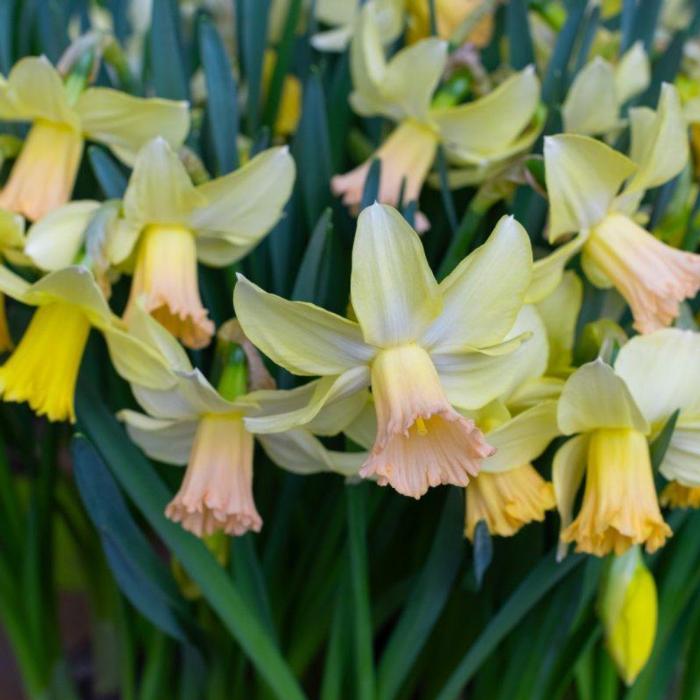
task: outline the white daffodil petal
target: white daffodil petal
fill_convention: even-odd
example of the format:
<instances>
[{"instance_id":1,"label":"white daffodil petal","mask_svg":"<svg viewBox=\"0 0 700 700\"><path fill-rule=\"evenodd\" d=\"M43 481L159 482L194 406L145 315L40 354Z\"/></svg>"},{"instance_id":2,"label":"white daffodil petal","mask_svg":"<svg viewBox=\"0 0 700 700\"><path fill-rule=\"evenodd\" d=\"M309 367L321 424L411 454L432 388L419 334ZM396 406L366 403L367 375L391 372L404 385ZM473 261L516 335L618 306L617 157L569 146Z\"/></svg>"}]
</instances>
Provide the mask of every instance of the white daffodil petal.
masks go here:
<instances>
[{"instance_id":1,"label":"white daffodil petal","mask_svg":"<svg viewBox=\"0 0 700 700\"><path fill-rule=\"evenodd\" d=\"M692 409L700 406L700 334L687 330L668 328L649 334L634 337L620 349L615 364L615 371L624 380L645 418L652 424L666 419L676 410Z\"/></svg>"},{"instance_id":2,"label":"white daffodil petal","mask_svg":"<svg viewBox=\"0 0 700 700\"><path fill-rule=\"evenodd\" d=\"M352 34L352 26L342 26L336 28L316 33L311 37L310 42L314 49L319 51L338 52L345 51L350 41Z\"/></svg>"},{"instance_id":3,"label":"white daffodil petal","mask_svg":"<svg viewBox=\"0 0 700 700\"><path fill-rule=\"evenodd\" d=\"M38 268L45 270L58 270L73 264L84 243L86 230L90 220L100 205L98 201L88 200L71 202L50 212L29 228L25 246L25 252Z\"/></svg>"},{"instance_id":4,"label":"white daffodil petal","mask_svg":"<svg viewBox=\"0 0 700 700\"><path fill-rule=\"evenodd\" d=\"M85 135L90 139L107 145L120 159L128 164L133 165L140 149L154 137L161 136L172 148L179 148L188 134L190 122L188 102L151 98L145 99L107 88L93 87L84 91L77 100L76 109L80 117Z\"/></svg>"},{"instance_id":5,"label":"white daffodil petal","mask_svg":"<svg viewBox=\"0 0 700 700\"><path fill-rule=\"evenodd\" d=\"M687 128L678 94L672 85L663 83L657 111L652 122L645 108L640 112L634 109L630 110L631 134L631 157L640 167L625 188L625 194L641 192L664 183L676 176L685 167L689 157L689 144L687 134Z\"/></svg>"},{"instance_id":6,"label":"white daffodil petal","mask_svg":"<svg viewBox=\"0 0 700 700\"><path fill-rule=\"evenodd\" d=\"M254 433L276 433L299 427L306 426L317 417L320 411L328 404L344 400L361 391L369 385L370 374L368 368L363 366L351 369L338 376L325 378L313 383L313 391L302 395L308 396L308 402L302 406L284 412L256 416L252 415L245 418L246 429Z\"/></svg>"},{"instance_id":7,"label":"white daffodil petal","mask_svg":"<svg viewBox=\"0 0 700 700\"><path fill-rule=\"evenodd\" d=\"M376 441L377 431L377 422L376 409L370 395L367 401L362 409L350 424L344 428L343 432L353 441L367 450L371 449Z\"/></svg>"},{"instance_id":8,"label":"white daffodil petal","mask_svg":"<svg viewBox=\"0 0 700 700\"><path fill-rule=\"evenodd\" d=\"M606 215L622 184L636 169L635 164L625 156L606 145L589 137L571 134L563 134L545 138L544 150L546 183L550 208L548 237L552 243L565 233L575 233L599 223Z\"/></svg>"},{"instance_id":9,"label":"white daffodil petal","mask_svg":"<svg viewBox=\"0 0 700 700\"><path fill-rule=\"evenodd\" d=\"M348 476L357 474L366 458L366 453L347 453L332 451L325 448L319 440L306 430L297 429L283 433L266 435L258 437L259 442L272 461L282 468L298 474L311 474L321 472L335 472Z\"/></svg>"},{"instance_id":10,"label":"white daffodil petal","mask_svg":"<svg viewBox=\"0 0 700 700\"><path fill-rule=\"evenodd\" d=\"M187 227L192 210L204 204L205 200L192 183L183 164L164 138L157 137L141 149L136 159L134 167L124 198L124 212L128 221L144 225L151 223L181 225Z\"/></svg>"},{"instance_id":11,"label":"white daffodil petal","mask_svg":"<svg viewBox=\"0 0 700 700\"><path fill-rule=\"evenodd\" d=\"M609 365L599 359L584 365L571 375L564 385L558 407L558 421L561 432L566 435L594 430L600 428L631 428L645 433L649 433L649 426L636 404L626 384Z\"/></svg>"},{"instance_id":12,"label":"white daffodil petal","mask_svg":"<svg viewBox=\"0 0 700 700\"><path fill-rule=\"evenodd\" d=\"M485 243L470 254L457 267L439 286L443 299L443 310L423 335L421 343L434 352L451 352L467 345L483 347L500 342L512 326L521 307L532 277L532 253L529 237L521 225L513 217L503 216Z\"/></svg>"},{"instance_id":13,"label":"white daffodil petal","mask_svg":"<svg viewBox=\"0 0 700 700\"><path fill-rule=\"evenodd\" d=\"M538 303L552 293L561 282L566 264L581 250L588 236L580 234L564 244L548 255L535 261L533 265L532 280L525 299L526 303Z\"/></svg>"},{"instance_id":14,"label":"white daffodil petal","mask_svg":"<svg viewBox=\"0 0 700 700\"><path fill-rule=\"evenodd\" d=\"M558 435L556 401L547 401L519 414L494 430L487 433L486 438L489 444L496 449L496 453L485 459L482 465L482 472L503 472L530 463L544 451L551 440Z\"/></svg>"},{"instance_id":15,"label":"white daffodil petal","mask_svg":"<svg viewBox=\"0 0 700 700\"><path fill-rule=\"evenodd\" d=\"M681 416L677 422L670 442L659 469L663 476L669 480L677 480L687 486L700 487L700 415Z\"/></svg>"},{"instance_id":16,"label":"white daffodil petal","mask_svg":"<svg viewBox=\"0 0 700 700\"><path fill-rule=\"evenodd\" d=\"M646 89L650 82L651 76L649 58L645 51L641 41L637 41L621 58L615 69L615 92L619 103L623 104Z\"/></svg>"},{"instance_id":17,"label":"white daffodil petal","mask_svg":"<svg viewBox=\"0 0 700 700\"><path fill-rule=\"evenodd\" d=\"M21 277L4 266L0 265L0 293L4 294L23 303L33 303L26 300L31 291L30 290L31 285Z\"/></svg>"},{"instance_id":18,"label":"white daffodil petal","mask_svg":"<svg viewBox=\"0 0 700 700\"><path fill-rule=\"evenodd\" d=\"M240 275L234 291L234 305L237 317L247 337L266 355L278 364L293 373L303 375L334 375L356 366L368 363L376 352L363 341L359 325L309 303L290 301L264 291Z\"/></svg>"},{"instance_id":19,"label":"white daffodil petal","mask_svg":"<svg viewBox=\"0 0 700 700\"><path fill-rule=\"evenodd\" d=\"M592 135L608 133L617 127L620 102L616 94L614 72L611 64L600 57L594 57L576 76L567 94L562 110L565 132Z\"/></svg>"},{"instance_id":20,"label":"white daffodil petal","mask_svg":"<svg viewBox=\"0 0 700 700\"><path fill-rule=\"evenodd\" d=\"M438 285L427 262L421 241L416 233L397 211L391 207L375 203L360 214L353 248L351 284L352 304L366 341L372 345L383 347L416 340L440 312L442 303Z\"/></svg>"},{"instance_id":21,"label":"white daffodil petal","mask_svg":"<svg viewBox=\"0 0 700 700\"><path fill-rule=\"evenodd\" d=\"M499 155L505 157L505 152L533 119L539 102L540 86L534 67L530 66L510 77L487 95L472 102L449 108L432 110L430 116L437 126L451 161L463 164L473 164Z\"/></svg>"},{"instance_id":22,"label":"white daffodil petal","mask_svg":"<svg viewBox=\"0 0 700 700\"><path fill-rule=\"evenodd\" d=\"M554 488L558 511L560 515L560 533L564 531L573 520L573 512L576 494L583 480L587 462L589 436L584 434L569 439L558 449L554 457L552 467L552 481ZM559 542L556 559L561 560L566 555L567 547L565 543Z\"/></svg>"},{"instance_id":23,"label":"white daffodil petal","mask_svg":"<svg viewBox=\"0 0 700 700\"><path fill-rule=\"evenodd\" d=\"M118 418L125 423L126 430L131 440L139 446L145 454L154 459L166 463L176 465L185 465L188 461L199 420L164 420L155 418L129 410L123 410L118 413Z\"/></svg>"}]
</instances>

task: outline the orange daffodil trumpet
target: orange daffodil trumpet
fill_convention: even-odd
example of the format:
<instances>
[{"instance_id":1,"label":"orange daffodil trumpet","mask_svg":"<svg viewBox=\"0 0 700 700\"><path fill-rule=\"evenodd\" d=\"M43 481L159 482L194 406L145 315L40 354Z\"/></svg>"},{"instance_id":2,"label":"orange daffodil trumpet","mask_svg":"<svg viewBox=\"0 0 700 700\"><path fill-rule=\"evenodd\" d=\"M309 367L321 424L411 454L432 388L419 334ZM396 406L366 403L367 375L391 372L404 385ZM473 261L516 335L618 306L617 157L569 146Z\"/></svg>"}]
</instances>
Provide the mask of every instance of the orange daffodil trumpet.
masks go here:
<instances>
[{"instance_id":1,"label":"orange daffodil trumpet","mask_svg":"<svg viewBox=\"0 0 700 700\"><path fill-rule=\"evenodd\" d=\"M700 371L697 360L700 349L700 333L675 329L664 329L645 336L637 336L624 345L617 355L614 369L600 360L584 365L570 377L563 389L558 408L559 429L566 435L576 435L561 447L554 458L553 476L562 523L562 543L576 541L578 550L602 556L611 552L621 554L634 544L644 544L650 553L662 545L671 532L661 516L654 485L648 442L659 434L671 416L679 410L676 427L659 468L664 477L687 488L700 487ZM580 512L574 520L572 511L575 495L585 471L586 485Z\"/></svg>"},{"instance_id":2,"label":"orange daffodil trumpet","mask_svg":"<svg viewBox=\"0 0 700 700\"><path fill-rule=\"evenodd\" d=\"M134 395L146 414L124 409L119 414L132 440L151 457L166 463L188 466L181 487L166 509L166 516L200 537L221 531L232 536L262 529L262 519L256 508L252 491L254 431L247 426L247 417L256 415L268 404L295 407L302 405L312 387L286 392L267 390L249 392L249 386L270 386L271 380L255 350L240 332L237 322L225 323L218 333L224 347L224 364L216 390L199 370L193 367L177 341L138 306L130 321L130 331L159 356L166 379L156 388L140 385L140 377L124 373L126 379L138 379L131 384ZM335 434L357 411L358 397L329 407L329 414L303 429L261 437L260 442L271 458L285 468L297 472L333 471L343 474L356 474L363 458L362 454L345 454L327 450L312 433L314 429L323 434ZM232 349L243 349L245 358L230 362L226 354Z\"/></svg>"},{"instance_id":3,"label":"orange daffodil trumpet","mask_svg":"<svg viewBox=\"0 0 700 700\"><path fill-rule=\"evenodd\" d=\"M141 349L137 340L128 334L121 320L112 313L94 279L87 269L79 266L71 266L59 271L50 273L32 285L4 267L0 267L0 291L22 303L38 307L17 347L0 369L0 395L4 401L27 402L38 415L46 415L50 421L75 421L74 396L78 373L91 326L97 328L105 337L113 364L118 371L130 373L148 383L155 374L153 354Z\"/></svg>"},{"instance_id":4,"label":"orange daffodil trumpet","mask_svg":"<svg viewBox=\"0 0 700 700\"><path fill-rule=\"evenodd\" d=\"M663 84L657 112L644 108L630 109L631 145L628 157L589 137L576 135L559 135L546 138L544 149L546 180L550 205L549 240L554 243L567 233L579 233L578 237L568 244L567 256L582 248L582 266L591 282L600 287L616 287L632 309L635 329L644 334L669 325L679 312L679 302L695 295L700 287L700 256L677 250L661 242L637 223L636 214L645 191L669 181L684 168L688 159L688 140L677 92L671 85Z\"/></svg>"},{"instance_id":5,"label":"orange daffodil trumpet","mask_svg":"<svg viewBox=\"0 0 700 700\"><path fill-rule=\"evenodd\" d=\"M428 266L419 237L396 210L377 203L360 213L352 256L351 300L358 322L351 321L307 303L289 301L267 293L240 275L234 293L234 308L245 333L263 353L294 374L322 376L304 408L266 416L261 431L276 432L303 425L320 415L328 401L350 396L371 386L377 421L376 441L359 475L376 478L381 485L391 484L400 493L418 498L430 487L446 483L465 486L493 450L471 420L462 416L454 406L475 410L501 394L519 368L509 355L527 336L505 339L515 322L531 279L532 265L529 238L515 219L503 217L486 243L462 262L440 285Z\"/></svg>"},{"instance_id":6,"label":"orange daffodil trumpet","mask_svg":"<svg viewBox=\"0 0 700 700\"><path fill-rule=\"evenodd\" d=\"M399 51L388 62L385 57L376 17L379 10L372 1L362 8L351 46L351 70L354 88L349 100L356 113L365 116L383 115L399 124L375 155L382 165L378 200L398 207L402 191L404 203L417 200L424 182L433 163L438 145L442 144L451 163L465 171L459 176L475 182L485 177L490 168L526 149L536 138L541 125L532 123L539 103L539 83L532 66L510 77L488 95L471 103L450 107L430 107L433 94L445 69L447 60L447 43L435 38L426 39ZM349 172L332 178L331 188L352 210L359 207L371 159ZM416 219L418 230L426 230L428 221L420 212Z\"/></svg>"},{"instance_id":7,"label":"orange daffodil trumpet","mask_svg":"<svg viewBox=\"0 0 700 700\"><path fill-rule=\"evenodd\" d=\"M58 72L45 57L29 57L21 60L13 67L7 79L0 78L0 120L28 122L32 124L22 150L0 195L0 206L25 215L29 219L36 220L69 200L82 154L83 144L86 139L104 144L122 161L132 165L140 148L158 134L174 147L180 147L189 129L189 113L187 103L154 98L139 98L109 88L93 87L74 95L66 86Z\"/></svg>"}]
</instances>

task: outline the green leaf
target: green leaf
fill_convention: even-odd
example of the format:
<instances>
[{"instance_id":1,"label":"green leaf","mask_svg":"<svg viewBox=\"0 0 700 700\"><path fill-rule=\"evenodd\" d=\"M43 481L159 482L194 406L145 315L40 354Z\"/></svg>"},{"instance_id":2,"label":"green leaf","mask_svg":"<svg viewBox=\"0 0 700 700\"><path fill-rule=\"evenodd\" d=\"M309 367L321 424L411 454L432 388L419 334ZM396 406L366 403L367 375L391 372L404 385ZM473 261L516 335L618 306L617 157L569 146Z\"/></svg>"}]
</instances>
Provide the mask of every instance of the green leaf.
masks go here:
<instances>
[{"instance_id":1,"label":"green leaf","mask_svg":"<svg viewBox=\"0 0 700 700\"><path fill-rule=\"evenodd\" d=\"M128 180L121 167L105 150L98 146L93 145L88 147L88 156L92 169L106 199L121 199L125 192Z\"/></svg>"},{"instance_id":2,"label":"green leaf","mask_svg":"<svg viewBox=\"0 0 700 700\"><path fill-rule=\"evenodd\" d=\"M327 257L327 250L333 233L333 229L331 221L332 213L330 209L326 209L319 220L315 227L298 271L291 297L293 300L306 301L317 304L322 305L324 301L321 286L322 281L323 264Z\"/></svg>"},{"instance_id":3,"label":"green leaf","mask_svg":"<svg viewBox=\"0 0 700 700\"><path fill-rule=\"evenodd\" d=\"M510 0L506 7L506 28L508 40L509 63L514 70L522 70L527 66L534 63L534 51L528 17L528 0Z\"/></svg>"},{"instance_id":4,"label":"green leaf","mask_svg":"<svg viewBox=\"0 0 700 700\"><path fill-rule=\"evenodd\" d=\"M463 525L463 492L457 489L450 489L435 534L432 546L421 572L411 587L412 592L387 643L378 668L378 700L390 700L395 697L412 669L415 660L425 645L446 603L464 554Z\"/></svg>"},{"instance_id":5,"label":"green leaf","mask_svg":"<svg viewBox=\"0 0 700 700\"><path fill-rule=\"evenodd\" d=\"M380 159L374 158L371 163L365 181L360 206L360 211L371 205L378 200L381 178L382 163Z\"/></svg>"},{"instance_id":6,"label":"green leaf","mask_svg":"<svg viewBox=\"0 0 700 700\"><path fill-rule=\"evenodd\" d=\"M656 438L650 446L650 456L653 470L657 471L661 464L666 453L671 440L680 411L679 408L669 417L663 428Z\"/></svg>"},{"instance_id":7,"label":"green leaf","mask_svg":"<svg viewBox=\"0 0 700 700\"><path fill-rule=\"evenodd\" d=\"M200 55L207 87L207 120L216 163L216 174L221 175L231 172L238 166L238 154L237 147L238 123L237 88L226 52L216 28L207 16L202 15L199 24L199 41Z\"/></svg>"},{"instance_id":8,"label":"green leaf","mask_svg":"<svg viewBox=\"0 0 700 700\"><path fill-rule=\"evenodd\" d=\"M235 3L240 55L240 61L245 77L248 92L247 105L247 134L252 137L257 134L259 123L259 115L262 90L262 75L264 56L266 45L267 29L270 0L240 0Z\"/></svg>"},{"instance_id":9,"label":"green leaf","mask_svg":"<svg viewBox=\"0 0 700 700\"><path fill-rule=\"evenodd\" d=\"M240 592L201 541L165 518L163 512L171 496L150 463L127 437L123 429L100 398L97 385L88 372L83 372L76 397L76 407L79 425L98 450L118 482L151 526L182 564L190 577L198 586L204 597L251 660L260 676L270 687L280 700L304 700L304 695L277 648L261 622L246 603Z\"/></svg>"},{"instance_id":10,"label":"green leaf","mask_svg":"<svg viewBox=\"0 0 700 700\"><path fill-rule=\"evenodd\" d=\"M176 0L153 0L150 30L149 35L149 64L152 82L157 95L161 97L179 100L185 100L189 99L188 79L185 70L179 24L179 6Z\"/></svg>"},{"instance_id":11,"label":"green leaf","mask_svg":"<svg viewBox=\"0 0 700 700\"><path fill-rule=\"evenodd\" d=\"M13 60L13 31L17 0L6 0L0 4L0 71L3 75L7 76L12 66Z\"/></svg>"},{"instance_id":12,"label":"green leaf","mask_svg":"<svg viewBox=\"0 0 700 700\"><path fill-rule=\"evenodd\" d=\"M457 216L451 191L449 185L447 166L447 162L443 145L439 145L437 151L437 163L440 187L444 210L448 221L451 232L456 232L458 225Z\"/></svg>"},{"instance_id":13,"label":"green leaf","mask_svg":"<svg viewBox=\"0 0 700 700\"><path fill-rule=\"evenodd\" d=\"M481 634L471 646L437 696L436 700L452 700L458 697L463 688L482 664L525 615L531 609L565 576L584 561L583 555L570 555L561 563L556 563L554 550L552 551L538 563L502 607L491 619Z\"/></svg>"},{"instance_id":14,"label":"green leaf","mask_svg":"<svg viewBox=\"0 0 700 700\"><path fill-rule=\"evenodd\" d=\"M366 508L367 484L359 484L346 486L346 495L351 594L353 603L353 620L356 696L357 700L375 700L375 676L373 656L373 638L367 560L367 537Z\"/></svg>"},{"instance_id":15,"label":"green leaf","mask_svg":"<svg viewBox=\"0 0 700 700\"><path fill-rule=\"evenodd\" d=\"M492 561L493 555L493 545L486 521L480 520L477 524L474 532L473 555L473 568L477 589L480 588L485 574Z\"/></svg>"}]
</instances>

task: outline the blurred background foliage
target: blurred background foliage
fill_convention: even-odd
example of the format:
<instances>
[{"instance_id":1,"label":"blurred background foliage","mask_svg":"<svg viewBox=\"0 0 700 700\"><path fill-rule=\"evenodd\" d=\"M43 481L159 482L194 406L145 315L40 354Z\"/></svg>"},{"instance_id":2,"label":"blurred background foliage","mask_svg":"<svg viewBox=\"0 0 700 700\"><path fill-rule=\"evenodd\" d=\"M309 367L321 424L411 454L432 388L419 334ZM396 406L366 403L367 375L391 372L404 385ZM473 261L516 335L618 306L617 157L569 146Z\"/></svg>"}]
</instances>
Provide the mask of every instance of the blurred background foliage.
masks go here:
<instances>
[{"instance_id":1,"label":"blurred background foliage","mask_svg":"<svg viewBox=\"0 0 700 700\"><path fill-rule=\"evenodd\" d=\"M603 562L575 554L555 563L558 522L553 514L508 539L492 538L480 527L473 546L463 538L464 494L456 488L434 489L418 503L369 484L347 484L334 474L300 478L275 468L262 453L256 455L256 502L266 521L262 534L200 541L164 518L163 511L181 476L177 470L150 462L127 438L113 412L134 403L125 384L113 373L100 339L93 337L80 374L77 429L36 419L25 406L0 404L0 618L28 695L34 698L116 697L130 700L215 698L396 700L412 698L514 700L700 699L700 514L678 511L668 518L675 535L663 550L647 559L659 588L659 628L652 658L634 686L624 689L605 650L595 604ZM317 29L307 1L231 0L218 2L45 0L3 0L0 4L0 69L4 75L21 56L45 54L55 63L75 36L95 28L112 31L96 82L136 94L191 100L193 123L185 154L192 175L233 171L242 155L288 140L299 174L285 217L253 253L232 269L200 269L204 301L217 325L230 317L234 273L238 268L266 290L345 312L354 221L329 190L330 177L355 165L379 144L388 124L352 114L347 98L351 88L348 53L320 54L308 42ZM698 35L700 6L694 2L682 26L662 25L662 0L624 0L611 19L604 19L601 4L583 1L512 0L495 5L493 33L480 58L488 71L506 62L518 70L537 59L528 12L557 35L547 65L539 65L548 114L544 134L561 130L560 105L600 26L620 33L623 48L641 39L652 58L652 84L634 103L655 106L662 81L675 79L687 40ZM423 242L435 271L479 244L503 212L512 213L526 226L536 250L544 251L545 199L526 183L481 207L474 188L426 190L421 203L433 223ZM128 173L106 150L93 144L87 148L73 198L107 199L121 196ZM672 215L687 249L695 249L700 235L697 206L668 211L682 176L648 195L656 225ZM587 283L576 352L587 354L585 325L600 316L604 296ZM21 307L10 306L10 324L18 331L28 320ZM366 185L365 202L373 202L379 181L376 165ZM196 365L209 369L211 351L192 352ZM299 119L281 106L300 95ZM541 181L542 165L535 158L528 164L531 176ZM555 444L537 463L547 475ZM19 128L3 124L8 145ZM293 377L278 373L279 385L293 387ZM125 288L114 290L117 309L124 302ZM410 220L416 206L403 208Z\"/></svg>"}]
</instances>

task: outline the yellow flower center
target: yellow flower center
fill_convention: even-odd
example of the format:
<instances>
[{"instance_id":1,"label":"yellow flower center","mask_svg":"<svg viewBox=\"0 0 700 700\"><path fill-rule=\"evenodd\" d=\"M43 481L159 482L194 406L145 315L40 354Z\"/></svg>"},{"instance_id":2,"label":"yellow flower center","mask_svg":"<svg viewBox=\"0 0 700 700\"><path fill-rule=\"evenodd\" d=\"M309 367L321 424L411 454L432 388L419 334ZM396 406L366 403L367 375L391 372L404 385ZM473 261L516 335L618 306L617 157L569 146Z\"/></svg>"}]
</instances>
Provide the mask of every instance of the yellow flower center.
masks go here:
<instances>
[{"instance_id":1,"label":"yellow flower center","mask_svg":"<svg viewBox=\"0 0 700 700\"><path fill-rule=\"evenodd\" d=\"M78 372L91 325L86 315L77 306L57 301L38 308L17 348L0 370L0 392L5 401L18 402L26 401L37 414L46 416L52 421L75 420L74 395Z\"/></svg>"}]
</instances>

